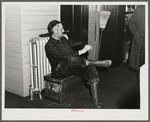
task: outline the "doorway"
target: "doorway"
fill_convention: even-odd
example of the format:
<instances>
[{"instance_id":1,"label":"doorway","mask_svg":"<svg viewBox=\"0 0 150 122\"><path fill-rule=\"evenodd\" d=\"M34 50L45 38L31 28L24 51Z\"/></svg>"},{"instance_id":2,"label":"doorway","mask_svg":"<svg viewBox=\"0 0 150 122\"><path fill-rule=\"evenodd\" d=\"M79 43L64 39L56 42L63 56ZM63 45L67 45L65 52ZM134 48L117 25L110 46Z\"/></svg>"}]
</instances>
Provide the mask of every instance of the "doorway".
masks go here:
<instances>
[{"instance_id":1,"label":"doorway","mask_svg":"<svg viewBox=\"0 0 150 122\"><path fill-rule=\"evenodd\" d=\"M69 31L68 36L70 41L73 41L73 43L81 42L80 44L74 47L75 50L79 50L83 48L86 43L87 45L88 41L88 6L86 5L61 5L61 20L63 24L65 31Z\"/></svg>"}]
</instances>

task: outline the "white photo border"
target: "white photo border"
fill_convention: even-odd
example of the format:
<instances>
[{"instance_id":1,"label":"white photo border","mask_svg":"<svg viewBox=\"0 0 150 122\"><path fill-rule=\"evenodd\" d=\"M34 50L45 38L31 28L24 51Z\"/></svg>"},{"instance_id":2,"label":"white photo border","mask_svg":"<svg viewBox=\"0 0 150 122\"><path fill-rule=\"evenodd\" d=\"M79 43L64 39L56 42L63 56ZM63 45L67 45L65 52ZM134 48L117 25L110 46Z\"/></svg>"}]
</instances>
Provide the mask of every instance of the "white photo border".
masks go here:
<instances>
[{"instance_id":1,"label":"white photo border","mask_svg":"<svg viewBox=\"0 0 150 122\"><path fill-rule=\"evenodd\" d=\"M148 2L113 2L71 2L71 4L68 0L68 2L2 2L2 97L2 120L24 120L22 121L29 120L90 120L94 121L99 120L148 120L148 111L149 107L148 100L148 84L148 56L149 58L148 49ZM92 5L142 5L140 4L145 5L145 10L146 14L145 19L146 20L145 27L145 47L146 45L145 51L146 59L145 63L146 64L141 67L141 77L140 81L142 81L140 89L141 93L141 109L83 109L82 108L83 112L71 112L71 109L23 109L19 109L15 108L15 109L10 108L12 109L5 108L5 96L4 92L5 88L5 6L8 4L29 4L40 5L44 4L48 5L58 4L56 5L68 4L83 5L81 4Z\"/></svg>"}]
</instances>

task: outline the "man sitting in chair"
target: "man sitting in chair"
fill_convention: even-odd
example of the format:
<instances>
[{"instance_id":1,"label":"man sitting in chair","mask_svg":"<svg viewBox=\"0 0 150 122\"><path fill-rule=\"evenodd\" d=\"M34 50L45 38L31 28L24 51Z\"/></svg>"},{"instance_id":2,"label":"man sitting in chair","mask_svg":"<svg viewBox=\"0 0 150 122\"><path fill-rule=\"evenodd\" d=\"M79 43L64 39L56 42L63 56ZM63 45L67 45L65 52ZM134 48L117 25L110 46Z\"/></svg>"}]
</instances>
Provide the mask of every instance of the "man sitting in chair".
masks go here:
<instances>
[{"instance_id":1,"label":"man sitting in chair","mask_svg":"<svg viewBox=\"0 0 150 122\"><path fill-rule=\"evenodd\" d=\"M100 80L98 76L98 73L95 67L108 67L112 64L111 60L98 61L94 62L95 61L91 61L79 56L81 55L92 49L93 48L89 45L85 45L83 49L78 51L73 51L73 50L69 44L69 42L66 37L62 36L64 31L62 23L56 20L52 20L48 25L48 28L47 28L50 35L50 39L48 41L45 46L46 55L51 65L52 69L51 68L52 73L52 77L57 78L65 78L70 76L73 75L79 76L85 79L90 86L90 90L91 90L94 107L98 108L102 108L101 107L98 102L97 91L97 85Z\"/></svg>"}]
</instances>

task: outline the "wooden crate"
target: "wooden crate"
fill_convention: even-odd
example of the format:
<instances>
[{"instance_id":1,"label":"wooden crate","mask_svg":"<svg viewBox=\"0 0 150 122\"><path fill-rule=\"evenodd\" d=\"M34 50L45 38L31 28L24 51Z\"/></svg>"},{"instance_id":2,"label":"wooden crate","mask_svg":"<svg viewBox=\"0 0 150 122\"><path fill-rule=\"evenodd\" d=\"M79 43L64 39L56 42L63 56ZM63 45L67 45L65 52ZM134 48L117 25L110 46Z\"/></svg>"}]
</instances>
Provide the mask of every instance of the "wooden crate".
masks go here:
<instances>
[{"instance_id":1,"label":"wooden crate","mask_svg":"<svg viewBox=\"0 0 150 122\"><path fill-rule=\"evenodd\" d=\"M77 94L77 92L81 91L83 88L83 82L81 77L75 76L71 76L64 79L59 80L57 79L51 78L51 75L49 74L44 76L44 80L46 81L45 93L45 97L56 102L61 103L62 103L70 96Z\"/></svg>"}]
</instances>

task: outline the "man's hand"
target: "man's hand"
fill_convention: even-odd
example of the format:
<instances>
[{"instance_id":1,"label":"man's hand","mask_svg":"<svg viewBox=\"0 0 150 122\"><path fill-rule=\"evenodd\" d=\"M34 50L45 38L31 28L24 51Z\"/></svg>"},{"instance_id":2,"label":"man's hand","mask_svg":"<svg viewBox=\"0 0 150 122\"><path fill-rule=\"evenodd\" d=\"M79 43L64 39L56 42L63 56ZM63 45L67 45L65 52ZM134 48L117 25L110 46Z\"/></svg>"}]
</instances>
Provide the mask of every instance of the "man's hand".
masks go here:
<instances>
[{"instance_id":1,"label":"man's hand","mask_svg":"<svg viewBox=\"0 0 150 122\"><path fill-rule=\"evenodd\" d=\"M81 50L79 50L79 55L81 55L87 52L88 51L93 49L92 46L88 45L85 45L83 49Z\"/></svg>"}]
</instances>

